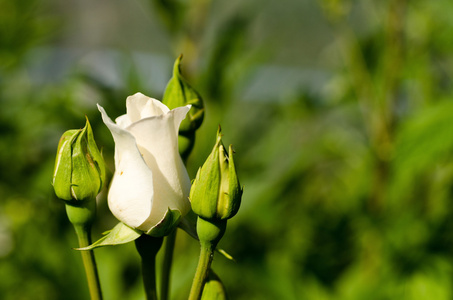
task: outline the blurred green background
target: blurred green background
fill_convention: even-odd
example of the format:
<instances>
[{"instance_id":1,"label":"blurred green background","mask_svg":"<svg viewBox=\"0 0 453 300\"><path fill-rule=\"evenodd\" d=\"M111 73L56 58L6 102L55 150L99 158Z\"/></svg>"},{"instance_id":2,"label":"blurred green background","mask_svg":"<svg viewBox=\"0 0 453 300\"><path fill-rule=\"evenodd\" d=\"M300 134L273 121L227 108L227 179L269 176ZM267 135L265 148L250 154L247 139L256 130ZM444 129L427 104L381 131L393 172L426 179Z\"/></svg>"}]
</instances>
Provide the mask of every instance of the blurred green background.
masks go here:
<instances>
[{"instance_id":1,"label":"blurred green background","mask_svg":"<svg viewBox=\"0 0 453 300\"><path fill-rule=\"evenodd\" d=\"M64 205L55 198L50 184L58 139L65 130L84 127L84 115L89 117L99 146L103 148L107 163L113 169L113 141L94 104L101 103L113 118L125 112L125 97L139 91L160 100L171 74L173 62L183 52L183 74L205 99L206 119L197 134L197 143L188 163L191 178L212 149L218 124L222 125L225 143L234 145L239 176L245 188L242 206L237 216L229 221L227 233L219 245L235 257L236 263L217 255L212 265L225 284L231 299L451 299L453 295L453 120L453 2L449 0L424 1L284 0L217 1L201 0L97 0L0 0L0 299L7 300L89 299L80 254L70 248L77 246L76 238L64 212ZM105 300L143 299L139 260L133 244L95 249ZM181 231L177 241L172 286L172 299L186 299L197 262L198 244ZM99 218L93 233L95 239L117 222L107 209L105 195L99 200Z\"/></svg>"}]
</instances>

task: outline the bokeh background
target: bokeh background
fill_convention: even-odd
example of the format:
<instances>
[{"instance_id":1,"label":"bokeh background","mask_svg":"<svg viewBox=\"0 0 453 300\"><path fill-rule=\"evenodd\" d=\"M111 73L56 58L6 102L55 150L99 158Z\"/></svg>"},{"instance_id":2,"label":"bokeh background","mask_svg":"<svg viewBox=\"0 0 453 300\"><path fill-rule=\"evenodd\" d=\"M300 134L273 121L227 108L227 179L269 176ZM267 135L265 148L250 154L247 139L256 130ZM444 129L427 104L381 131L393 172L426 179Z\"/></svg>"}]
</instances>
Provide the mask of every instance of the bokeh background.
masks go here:
<instances>
[{"instance_id":1,"label":"bokeh background","mask_svg":"<svg viewBox=\"0 0 453 300\"><path fill-rule=\"evenodd\" d=\"M125 112L125 97L140 91L159 100L171 75L173 61L183 53L183 74L205 99L206 119L197 134L197 144L187 164L192 178L212 148L218 124L222 126L225 144L234 144L238 173L245 188L242 206L237 216L230 220L221 246L237 259L234 263L217 254L212 266L225 283L231 299L451 299L453 295L453 36L453 1L395 0L280 0L223 0L96 0L0 0L0 299L7 300L89 299L80 254L70 248L77 246L76 237L66 217L63 204L53 194L51 178L58 139L65 130L82 127L87 114L111 171L113 166L113 141L94 104L101 103L113 118ZM143 299L139 258L132 244L96 249L102 285L106 300ZM172 276L172 299L186 299L197 262L198 244L184 233L179 232ZM99 200L99 217L93 233L95 239L116 224L102 196Z\"/></svg>"}]
</instances>

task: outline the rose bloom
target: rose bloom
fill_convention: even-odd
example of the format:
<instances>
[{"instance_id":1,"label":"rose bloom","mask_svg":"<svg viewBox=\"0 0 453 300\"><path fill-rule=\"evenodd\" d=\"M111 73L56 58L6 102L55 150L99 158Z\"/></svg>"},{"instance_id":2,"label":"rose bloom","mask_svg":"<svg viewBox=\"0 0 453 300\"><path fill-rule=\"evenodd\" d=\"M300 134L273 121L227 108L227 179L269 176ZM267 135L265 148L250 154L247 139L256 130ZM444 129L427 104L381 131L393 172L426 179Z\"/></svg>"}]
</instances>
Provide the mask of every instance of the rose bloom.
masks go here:
<instances>
[{"instance_id":1,"label":"rose bloom","mask_svg":"<svg viewBox=\"0 0 453 300\"><path fill-rule=\"evenodd\" d=\"M188 198L191 184L187 171L178 152L178 132L180 124L190 109L190 105L176 108L172 110L157 100L138 93L127 98L126 103L127 113L119 117L113 122L102 107L98 105L104 122L112 134L115 144L115 171L108 194L108 204L111 211L117 219L130 227L138 229L149 234L157 225L165 223L165 218L169 216L169 210L179 212L182 217L190 210L190 203Z\"/></svg>"}]
</instances>

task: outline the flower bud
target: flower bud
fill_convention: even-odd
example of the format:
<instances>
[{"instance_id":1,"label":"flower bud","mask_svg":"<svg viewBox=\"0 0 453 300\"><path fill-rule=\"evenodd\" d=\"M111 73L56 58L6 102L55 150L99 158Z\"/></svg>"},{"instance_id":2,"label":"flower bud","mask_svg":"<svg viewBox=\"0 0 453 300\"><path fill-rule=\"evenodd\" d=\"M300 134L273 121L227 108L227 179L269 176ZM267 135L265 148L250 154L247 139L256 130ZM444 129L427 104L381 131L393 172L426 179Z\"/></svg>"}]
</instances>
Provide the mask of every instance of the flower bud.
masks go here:
<instances>
[{"instance_id":1,"label":"flower bud","mask_svg":"<svg viewBox=\"0 0 453 300\"><path fill-rule=\"evenodd\" d=\"M105 124L110 131L115 142L115 170L108 194L108 205L115 217L129 227L140 230L151 236L157 237L168 235L177 225L182 217L190 211L190 203L188 199L190 188L190 178L178 152L178 128L190 109L190 105L176 108L171 110L158 100L148 97L140 93L136 93L126 99L126 114L120 116L113 122L102 107L98 106Z\"/></svg>"},{"instance_id":2,"label":"flower bud","mask_svg":"<svg viewBox=\"0 0 453 300\"><path fill-rule=\"evenodd\" d=\"M180 55L175 62L173 70L173 76L168 83L164 94L162 102L171 109L184 106L190 104L191 108L186 118L182 122L178 131L184 133L198 129L201 125L204 117L204 105L201 97L195 89L181 76L180 65L182 59L182 55Z\"/></svg>"},{"instance_id":3,"label":"flower bud","mask_svg":"<svg viewBox=\"0 0 453 300\"><path fill-rule=\"evenodd\" d=\"M237 175L233 159L233 152L231 144L227 155L226 151L221 140L220 126L217 135L217 141L211 153L202 167L198 171L190 192L190 198L193 211L201 217L207 220L225 220L234 216L238 211L240 204L243 190L240 185Z\"/></svg>"},{"instance_id":4,"label":"flower bud","mask_svg":"<svg viewBox=\"0 0 453 300\"><path fill-rule=\"evenodd\" d=\"M195 137L195 131L201 126L204 116L204 107L202 99L196 90L192 88L186 80L181 76L180 65L182 55L177 58L177 59L174 65L173 72L173 76L168 83L163 97L162 102L171 109L184 106L190 104L191 108L187 116L182 122L179 129L179 135L178 139L179 145L179 151L182 157L185 158L189 155L194 145Z\"/></svg>"},{"instance_id":5,"label":"flower bud","mask_svg":"<svg viewBox=\"0 0 453 300\"><path fill-rule=\"evenodd\" d=\"M219 277L210 269L203 290L201 300L213 300L211 299L220 300L227 300L227 297L224 285L223 284Z\"/></svg>"},{"instance_id":6,"label":"flower bud","mask_svg":"<svg viewBox=\"0 0 453 300\"><path fill-rule=\"evenodd\" d=\"M85 128L77 130L69 130L64 133L61 138L58 147L52 183L57 197L63 200L75 202L94 199L100 191L105 181L106 175L104 162L102 156L95 143L91 127L87 119Z\"/></svg>"}]
</instances>

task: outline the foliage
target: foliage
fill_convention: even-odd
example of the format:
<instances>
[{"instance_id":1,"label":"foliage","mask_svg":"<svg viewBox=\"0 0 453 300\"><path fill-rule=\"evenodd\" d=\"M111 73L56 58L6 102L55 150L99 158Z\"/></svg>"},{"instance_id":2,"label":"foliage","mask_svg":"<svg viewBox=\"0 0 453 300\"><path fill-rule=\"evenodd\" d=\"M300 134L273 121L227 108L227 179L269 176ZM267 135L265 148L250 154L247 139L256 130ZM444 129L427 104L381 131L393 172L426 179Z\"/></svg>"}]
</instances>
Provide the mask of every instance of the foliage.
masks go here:
<instances>
[{"instance_id":1,"label":"foliage","mask_svg":"<svg viewBox=\"0 0 453 300\"><path fill-rule=\"evenodd\" d=\"M95 107L98 102L114 115L121 115L126 96L140 91L160 99L171 74L173 61L183 52L183 74L200 93L205 103L205 120L197 135L196 145L188 162L191 178L210 152L219 120L228 143L235 145L235 164L245 190L239 213L230 223L220 246L235 257L235 264L217 255L212 266L233 299L450 299L453 293L450 285L453 275L453 210L450 204L453 193L453 137L449 125L453 117L453 58L451 1L382 1L288 0L284 3L268 1L191 1L174 0L83 3L83 10L70 1L66 8L57 1L26 1L0 0L0 229L0 295L2 299L86 299L87 292L80 257L72 248L78 245L61 203L55 199L50 182L58 139L66 129L83 127L86 114L111 169L113 164L113 143ZM105 299L140 299L139 259L131 245L96 250ZM186 298L195 269L198 246L191 238L179 233L172 282L173 299ZM116 223L107 208L104 198L99 199L99 213L94 238Z\"/></svg>"}]
</instances>

